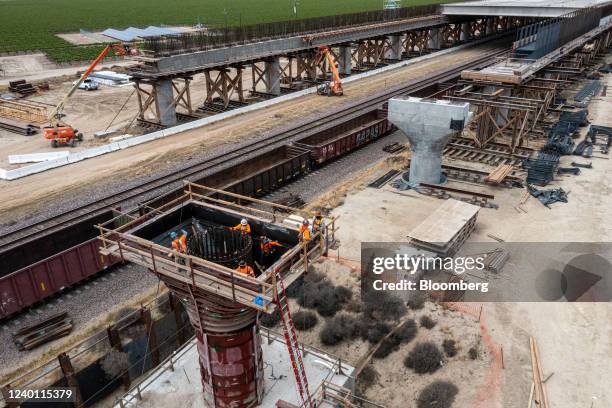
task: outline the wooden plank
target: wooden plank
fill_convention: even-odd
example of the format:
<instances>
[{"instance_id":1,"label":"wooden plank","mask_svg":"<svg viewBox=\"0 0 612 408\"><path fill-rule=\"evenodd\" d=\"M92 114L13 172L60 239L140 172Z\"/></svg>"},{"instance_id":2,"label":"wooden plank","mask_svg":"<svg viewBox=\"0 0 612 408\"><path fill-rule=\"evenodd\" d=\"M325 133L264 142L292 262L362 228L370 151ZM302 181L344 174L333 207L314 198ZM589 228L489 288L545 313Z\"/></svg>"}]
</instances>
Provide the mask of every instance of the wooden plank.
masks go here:
<instances>
[{"instance_id":1,"label":"wooden plank","mask_svg":"<svg viewBox=\"0 0 612 408\"><path fill-rule=\"evenodd\" d=\"M438 208L408 234L409 238L425 242L447 244L454 236L458 234L461 230L479 211L480 207L461 201L452 199L448 199L441 204Z\"/></svg>"}]
</instances>

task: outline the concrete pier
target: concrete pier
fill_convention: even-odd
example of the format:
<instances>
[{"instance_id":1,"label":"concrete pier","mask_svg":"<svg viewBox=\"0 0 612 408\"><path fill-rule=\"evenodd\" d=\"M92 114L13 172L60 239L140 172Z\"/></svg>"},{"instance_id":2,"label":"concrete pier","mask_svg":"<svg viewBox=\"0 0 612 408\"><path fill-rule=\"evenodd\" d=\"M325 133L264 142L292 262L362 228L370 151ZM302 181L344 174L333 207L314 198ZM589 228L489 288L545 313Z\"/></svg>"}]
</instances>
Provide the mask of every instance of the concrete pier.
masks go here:
<instances>
[{"instance_id":1,"label":"concrete pier","mask_svg":"<svg viewBox=\"0 0 612 408\"><path fill-rule=\"evenodd\" d=\"M408 97L398 97L390 99L388 117L390 121L406 134L410 142L412 150L409 179L411 184L416 185L423 183L437 184L441 182L441 175L442 153L445 145L452 134L463 129L469 118L469 103L457 103L444 100L430 100L422 98Z\"/></svg>"},{"instance_id":2,"label":"concrete pier","mask_svg":"<svg viewBox=\"0 0 612 408\"><path fill-rule=\"evenodd\" d=\"M159 116L160 124L166 126L172 126L177 123L176 112L176 105L175 105L173 88L171 79L165 79L157 82L156 85L157 99L156 97L157 109Z\"/></svg>"},{"instance_id":3,"label":"concrete pier","mask_svg":"<svg viewBox=\"0 0 612 408\"><path fill-rule=\"evenodd\" d=\"M276 56L271 58L265 62L265 71L267 86L266 92L277 96L281 94L280 83L280 56Z\"/></svg>"}]
</instances>

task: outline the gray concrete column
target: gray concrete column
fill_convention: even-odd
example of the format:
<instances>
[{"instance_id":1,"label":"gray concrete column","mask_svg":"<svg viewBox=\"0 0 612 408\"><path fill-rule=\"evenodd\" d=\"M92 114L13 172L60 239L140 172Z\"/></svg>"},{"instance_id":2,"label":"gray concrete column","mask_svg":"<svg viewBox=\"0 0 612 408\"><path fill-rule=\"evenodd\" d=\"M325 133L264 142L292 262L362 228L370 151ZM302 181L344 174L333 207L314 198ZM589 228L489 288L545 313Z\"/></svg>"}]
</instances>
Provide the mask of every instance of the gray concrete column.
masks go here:
<instances>
[{"instance_id":1,"label":"gray concrete column","mask_svg":"<svg viewBox=\"0 0 612 408\"><path fill-rule=\"evenodd\" d=\"M470 28L470 24L468 23L462 23L461 25L460 36L460 40L462 41L466 41L469 39L469 35L468 35Z\"/></svg>"},{"instance_id":2,"label":"gray concrete column","mask_svg":"<svg viewBox=\"0 0 612 408\"><path fill-rule=\"evenodd\" d=\"M403 35L395 35L387 36L390 44L390 48L386 51L385 59L394 60L401 60L402 54L402 39Z\"/></svg>"},{"instance_id":3,"label":"gray concrete column","mask_svg":"<svg viewBox=\"0 0 612 408\"><path fill-rule=\"evenodd\" d=\"M440 41L440 30L437 28L434 28L430 29L430 38L426 46L430 49L436 50L441 48Z\"/></svg>"},{"instance_id":4,"label":"gray concrete column","mask_svg":"<svg viewBox=\"0 0 612 408\"><path fill-rule=\"evenodd\" d=\"M338 68L340 75L350 75L352 67L352 48L350 45L338 46Z\"/></svg>"},{"instance_id":5,"label":"gray concrete column","mask_svg":"<svg viewBox=\"0 0 612 408\"><path fill-rule=\"evenodd\" d=\"M267 84L266 92L277 96L281 94L280 83L280 57L277 56L265 61L265 76Z\"/></svg>"},{"instance_id":6,"label":"gray concrete column","mask_svg":"<svg viewBox=\"0 0 612 408\"><path fill-rule=\"evenodd\" d=\"M469 119L469 103L461 102L454 103L446 100L427 100L420 98L399 96L389 100L388 119L406 134L410 142L411 152L411 157L409 178L410 184L415 185L422 183L430 183L437 184L441 182L442 172L441 166L443 149L452 134L462 129Z\"/></svg>"},{"instance_id":7,"label":"gray concrete column","mask_svg":"<svg viewBox=\"0 0 612 408\"><path fill-rule=\"evenodd\" d=\"M174 99L172 81L171 79L163 79L165 80L160 80L155 84L156 96L156 107L159 117L160 124L166 126L171 126L177 124L176 111L176 107L174 103Z\"/></svg>"}]
</instances>

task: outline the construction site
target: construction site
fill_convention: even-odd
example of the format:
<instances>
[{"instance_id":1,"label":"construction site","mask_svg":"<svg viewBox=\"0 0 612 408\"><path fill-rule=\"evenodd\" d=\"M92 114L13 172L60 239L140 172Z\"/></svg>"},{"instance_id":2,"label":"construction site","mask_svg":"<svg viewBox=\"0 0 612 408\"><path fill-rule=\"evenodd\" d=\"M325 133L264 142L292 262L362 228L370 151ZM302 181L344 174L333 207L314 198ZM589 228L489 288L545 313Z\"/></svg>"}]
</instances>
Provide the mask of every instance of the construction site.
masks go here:
<instances>
[{"instance_id":1,"label":"construction site","mask_svg":"<svg viewBox=\"0 0 612 408\"><path fill-rule=\"evenodd\" d=\"M612 2L604 0L486 0L402 7L402 1L387 1L377 10L238 26L155 26L57 34L76 44L100 44L97 58L60 67L41 52L0 54L0 407L387 408L611 408L612 351L612 155L612 99L606 92L612 81Z\"/></svg>"}]
</instances>

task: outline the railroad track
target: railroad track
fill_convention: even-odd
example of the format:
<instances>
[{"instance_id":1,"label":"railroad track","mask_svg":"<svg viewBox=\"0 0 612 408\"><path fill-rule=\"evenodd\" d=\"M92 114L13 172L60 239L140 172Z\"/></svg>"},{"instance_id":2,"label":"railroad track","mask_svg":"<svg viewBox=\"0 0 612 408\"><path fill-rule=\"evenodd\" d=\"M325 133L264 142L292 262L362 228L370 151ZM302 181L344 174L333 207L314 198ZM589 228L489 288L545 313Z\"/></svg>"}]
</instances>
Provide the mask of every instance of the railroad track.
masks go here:
<instances>
[{"instance_id":1,"label":"railroad track","mask_svg":"<svg viewBox=\"0 0 612 408\"><path fill-rule=\"evenodd\" d=\"M493 166L497 166L501 164L507 164L515 166L519 165L532 154L534 150L529 148L519 147L512 153L510 147L506 145L498 143L490 143L486 149L481 149L477 147L475 143L471 140L463 138L459 138L448 143L444 150L444 154L446 157L458 160L473 162L479 162Z\"/></svg>"},{"instance_id":2,"label":"railroad track","mask_svg":"<svg viewBox=\"0 0 612 408\"><path fill-rule=\"evenodd\" d=\"M213 170L222 170L224 165L238 159L246 159L254 153L272 150L275 146L291 141L295 138L305 138L311 135L352 119L381 105L394 96L416 92L441 82L446 82L458 77L463 70L480 68L491 64L494 58L508 51L506 47L494 48L467 62L456 64L434 72L426 77L413 80L383 90L364 99L345 104L331 111L324 116L315 121L310 118L292 126L272 132L259 139L245 143L226 153L219 153L201 162L145 182L136 187L128 188L83 205L61 214L23 226L0 236L0 253L22 245L35 238L58 231L65 227L98 215L127 201L133 201L145 195L185 180L191 180Z\"/></svg>"}]
</instances>

